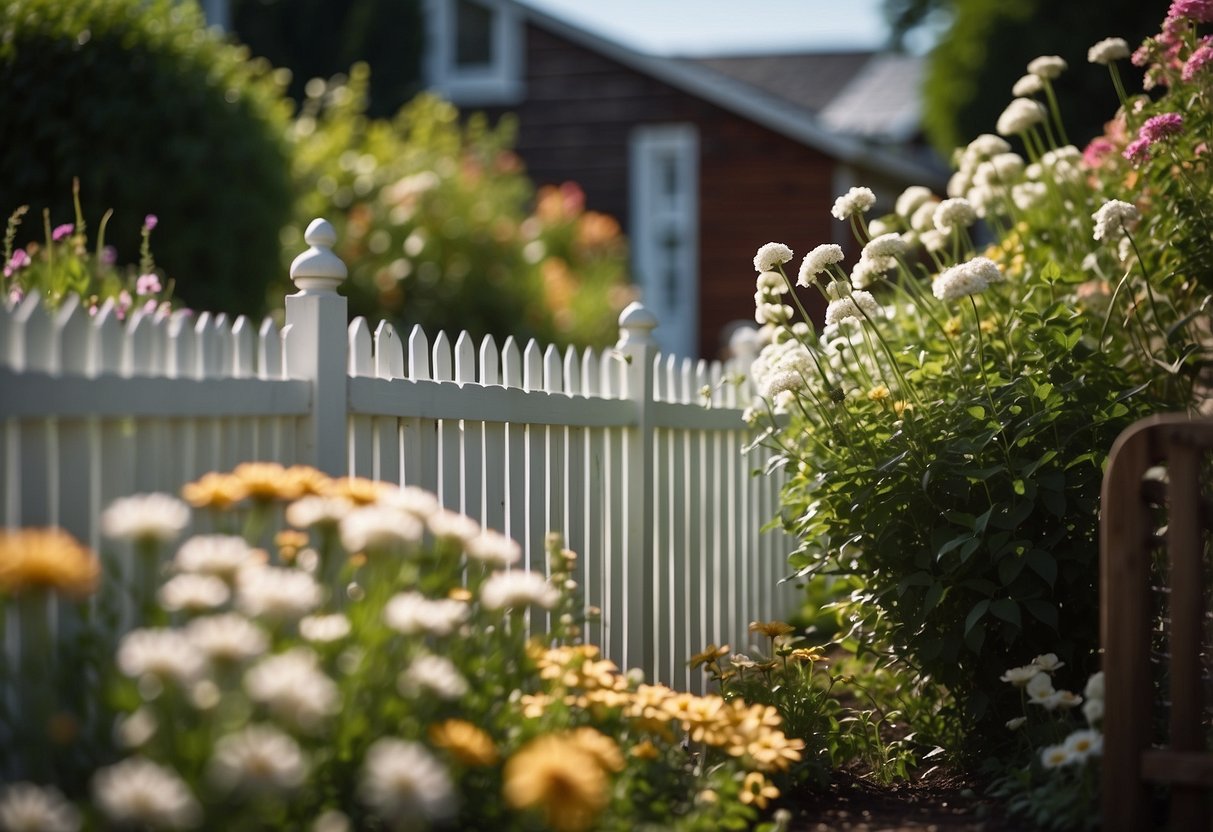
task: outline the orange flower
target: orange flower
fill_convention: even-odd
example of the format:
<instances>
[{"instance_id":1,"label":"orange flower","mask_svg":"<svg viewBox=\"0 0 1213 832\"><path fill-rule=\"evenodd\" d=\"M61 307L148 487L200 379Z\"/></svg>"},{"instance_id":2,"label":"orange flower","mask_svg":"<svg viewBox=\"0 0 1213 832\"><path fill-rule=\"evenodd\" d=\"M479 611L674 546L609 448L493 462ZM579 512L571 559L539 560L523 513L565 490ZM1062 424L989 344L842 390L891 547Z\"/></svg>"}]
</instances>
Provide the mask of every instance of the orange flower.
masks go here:
<instances>
[{"instance_id":1,"label":"orange flower","mask_svg":"<svg viewBox=\"0 0 1213 832\"><path fill-rule=\"evenodd\" d=\"M434 745L447 751L457 760L467 766L480 767L493 765L497 762L498 754L491 737L473 724L464 720L450 719L441 723L432 725L429 730L429 736Z\"/></svg>"},{"instance_id":2,"label":"orange flower","mask_svg":"<svg viewBox=\"0 0 1213 832\"><path fill-rule=\"evenodd\" d=\"M793 632L795 628L791 625L780 621L771 621L767 622L755 621L749 625L749 632L759 633L773 639L786 634Z\"/></svg>"},{"instance_id":3,"label":"orange flower","mask_svg":"<svg viewBox=\"0 0 1213 832\"><path fill-rule=\"evenodd\" d=\"M224 510L248 496L247 486L241 480L231 475L213 472L204 475L196 481L183 486L181 493L184 499L196 508L208 507L220 510Z\"/></svg>"},{"instance_id":4,"label":"orange flower","mask_svg":"<svg viewBox=\"0 0 1213 832\"><path fill-rule=\"evenodd\" d=\"M547 825L558 832L581 832L592 827L597 816L607 804L609 797L607 775L599 759L571 735L544 735L530 742L507 761L504 770L503 795L508 805L516 809L538 809L543 812Z\"/></svg>"},{"instance_id":5,"label":"orange flower","mask_svg":"<svg viewBox=\"0 0 1213 832\"><path fill-rule=\"evenodd\" d=\"M45 528L0 532L0 592L16 594L28 589L44 588L74 596L84 596L95 590L100 570L98 559L92 551L83 546L67 533L57 528Z\"/></svg>"}]
</instances>

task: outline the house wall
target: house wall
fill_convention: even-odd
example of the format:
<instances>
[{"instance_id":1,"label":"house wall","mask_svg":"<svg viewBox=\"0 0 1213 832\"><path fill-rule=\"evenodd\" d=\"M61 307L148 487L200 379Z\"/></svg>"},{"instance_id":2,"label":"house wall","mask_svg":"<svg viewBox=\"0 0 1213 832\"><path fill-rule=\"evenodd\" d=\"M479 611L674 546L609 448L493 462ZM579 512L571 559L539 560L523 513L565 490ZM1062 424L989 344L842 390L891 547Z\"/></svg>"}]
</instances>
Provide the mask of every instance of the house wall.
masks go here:
<instances>
[{"instance_id":1,"label":"house wall","mask_svg":"<svg viewBox=\"0 0 1213 832\"><path fill-rule=\"evenodd\" d=\"M519 129L518 150L534 180L541 185L575 180L586 192L587 207L613 215L627 228L629 216L628 171L629 135L638 124L688 122L698 126L700 147L700 210L699 253L700 272L699 339L700 357L717 357L722 329L733 320L752 320L754 284L751 259L758 246L770 241L784 242L801 254L819 243L832 241L836 231L829 209L834 199L834 160L818 152L529 23L526 32L525 99L509 111L518 115ZM803 293L818 321L825 306L815 294Z\"/></svg>"}]
</instances>

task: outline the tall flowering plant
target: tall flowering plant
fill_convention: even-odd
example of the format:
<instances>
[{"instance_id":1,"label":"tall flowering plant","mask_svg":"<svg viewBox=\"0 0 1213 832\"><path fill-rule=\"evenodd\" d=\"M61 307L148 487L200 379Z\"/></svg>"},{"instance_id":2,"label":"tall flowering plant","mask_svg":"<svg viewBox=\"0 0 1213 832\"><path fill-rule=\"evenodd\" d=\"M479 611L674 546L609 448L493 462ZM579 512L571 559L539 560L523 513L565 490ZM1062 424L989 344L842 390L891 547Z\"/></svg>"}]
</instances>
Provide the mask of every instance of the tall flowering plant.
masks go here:
<instances>
[{"instance_id":1,"label":"tall flowering plant","mask_svg":"<svg viewBox=\"0 0 1213 832\"><path fill-rule=\"evenodd\" d=\"M1116 64L1131 55L1126 43L1112 39L1091 47L1092 63L1109 65L1123 102L1108 132L1084 151L1068 143L1052 81L1068 68L1054 55L1033 60L996 128L957 152L946 196L915 186L901 194L891 215L870 217L876 194L861 186L838 198L832 213L852 230L862 254L851 264L838 245L818 245L795 267L787 245L768 243L755 256L757 318L768 341L753 369L766 404L750 415L768 426L763 440L789 474L781 519L802 541L791 562L798 575L857 574L865 585L848 602L853 626L946 685L970 709L973 740L998 739L1017 703L996 681L1005 666L1022 663L1048 645L1079 671L1088 669L1097 640L1097 528L1102 464L1116 435L1132 421L1155 410L1195 407L1203 389L1200 370L1209 356L1207 218L1213 211L1206 144L1211 82L1200 56L1210 47L1197 28L1213 16L1208 3L1175 2L1160 35L1136 53L1157 83L1152 96L1125 99ZM802 292L822 292L828 304L821 332L794 320Z\"/></svg>"},{"instance_id":2,"label":"tall flowering plant","mask_svg":"<svg viewBox=\"0 0 1213 832\"><path fill-rule=\"evenodd\" d=\"M29 705L19 742L0 746L0 763L24 777L0 788L0 829L12 829L354 829L628 830L644 826L699 831L754 826L780 792L772 781L800 760L803 743L784 735L778 713L770 706L682 693L623 672L582 639L587 614L576 595L576 555L549 537L546 563L533 572L518 568L519 544L439 505L432 493L358 479L333 480L312 469L252 463L190 483L181 496L136 495L109 506L101 524L113 544L104 560L98 607L116 589L137 621L117 642L106 673L113 743L81 783L65 781L38 760L48 727L47 709L32 705L58 696L43 680L0 675ZM0 605L42 602L47 591L94 591L98 583L98 560L75 545L58 550L0 537ZM205 529L164 554L188 523ZM760 829L786 827L782 817Z\"/></svg>"}]
</instances>

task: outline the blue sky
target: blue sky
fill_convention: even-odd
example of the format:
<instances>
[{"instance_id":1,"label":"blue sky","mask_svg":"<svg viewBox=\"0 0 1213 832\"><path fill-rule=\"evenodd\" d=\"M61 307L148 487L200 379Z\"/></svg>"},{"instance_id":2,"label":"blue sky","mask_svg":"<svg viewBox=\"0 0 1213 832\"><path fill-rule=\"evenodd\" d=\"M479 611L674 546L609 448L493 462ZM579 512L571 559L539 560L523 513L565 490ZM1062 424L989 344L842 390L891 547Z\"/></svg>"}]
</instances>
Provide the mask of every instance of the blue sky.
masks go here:
<instances>
[{"instance_id":1,"label":"blue sky","mask_svg":"<svg viewBox=\"0 0 1213 832\"><path fill-rule=\"evenodd\" d=\"M880 12L880 0L521 0L526 3L639 50L660 54L712 54L874 48L882 45L888 32Z\"/></svg>"}]
</instances>

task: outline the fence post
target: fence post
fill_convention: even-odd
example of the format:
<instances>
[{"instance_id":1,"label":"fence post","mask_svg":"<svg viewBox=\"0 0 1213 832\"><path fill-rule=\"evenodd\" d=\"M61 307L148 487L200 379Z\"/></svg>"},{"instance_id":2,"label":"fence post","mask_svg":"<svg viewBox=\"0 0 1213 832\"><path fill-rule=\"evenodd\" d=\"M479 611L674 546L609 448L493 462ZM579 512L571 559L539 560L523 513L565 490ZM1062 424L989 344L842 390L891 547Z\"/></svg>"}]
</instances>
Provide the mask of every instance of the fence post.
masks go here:
<instances>
[{"instance_id":1,"label":"fence post","mask_svg":"<svg viewBox=\"0 0 1213 832\"><path fill-rule=\"evenodd\" d=\"M300 436L300 462L305 462L332 476L344 476L347 472L347 300L335 291L348 274L346 266L331 250L337 236L330 223L319 217L310 223L303 237L310 248L295 258L290 267L290 277L300 291L286 298L285 353L288 377L312 381L311 415Z\"/></svg>"},{"instance_id":2,"label":"fence post","mask_svg":"<svg viewBox=\"0 0 1213 832\"><path fill-rule=\"evenodd\" d=\"M659 325L656 317L637 300L625 308L619 317L620 337L616 347L625 360L623 396L635 404L635 425L628 430L625 454L625 511L623 528L626 596L629 610L623 623L625 652L623 667L641 667L650 681L657 681L655 649L655 641L663 636L656 618L654 528L655 481L652 406L654 389L653 368L657 348L651 332Z\"/></svg>"}]
</instances>

